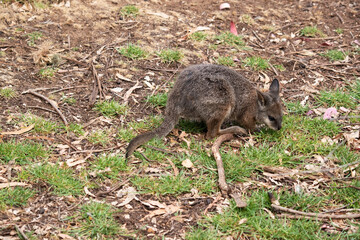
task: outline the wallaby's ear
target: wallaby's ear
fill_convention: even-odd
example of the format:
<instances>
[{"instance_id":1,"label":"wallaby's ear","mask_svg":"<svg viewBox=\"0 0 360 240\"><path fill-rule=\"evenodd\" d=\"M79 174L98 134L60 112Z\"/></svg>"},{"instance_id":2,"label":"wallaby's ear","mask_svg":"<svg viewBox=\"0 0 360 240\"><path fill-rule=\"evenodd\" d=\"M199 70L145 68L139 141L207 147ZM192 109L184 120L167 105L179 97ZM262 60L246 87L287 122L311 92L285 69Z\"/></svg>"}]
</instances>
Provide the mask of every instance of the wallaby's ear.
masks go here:
<instances>
[{"instance_id":1,"label":"wallaby's ear","mask_svg":"<svg viewBox=\"0 0 360 240\"><path fill-rule=\"evenodd\" d=\"M279 96L280 86L279 81L276 79L274 79L271 84L269 90L269 91L274 97L278 97Z\"/></svg>"},{"instance_id":2,"label":"wallaby's ear","mask_svg":"<svg viewBox=\"0 0 360 240\"><path fill-rule=\"evenodd\" d=\"M260 108L264 108L266 103L265 98L265 97L262 92L261 92L257 90L257 95L258 99L257 101L258 105Z\"/></svg>"}]
</instances>

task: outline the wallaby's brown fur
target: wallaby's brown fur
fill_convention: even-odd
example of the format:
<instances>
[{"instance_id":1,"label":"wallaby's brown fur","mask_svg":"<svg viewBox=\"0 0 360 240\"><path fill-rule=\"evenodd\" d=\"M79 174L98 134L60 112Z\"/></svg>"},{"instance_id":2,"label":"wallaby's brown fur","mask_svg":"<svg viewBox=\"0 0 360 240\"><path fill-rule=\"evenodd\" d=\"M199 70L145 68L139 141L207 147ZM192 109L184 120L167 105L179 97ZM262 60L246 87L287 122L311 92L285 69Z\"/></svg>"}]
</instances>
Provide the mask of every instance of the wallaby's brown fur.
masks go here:
<instances>
[{"instance_id":1,"label":"wallaby's brown fur","mask_svg":"<svg viewBox=\"0 0 360 240\"><path fill-rule=\"evenodd\" d=\"M279 95L280 86L276 78L272 83L268 92L261 92L254 87L247 79L235 71L220 65L203 64L191 66L183 70L179 75L172 90L169 95L166 108L163 122L159 127L152 131L141 134L131 140L127 148L126 159L132 154L137 147L155 137L164 137L173 129L178 122L179 118L204 121L207 126L207 131L206 138L212 138L218 135L229 133L248 134L247 130L252 131L256 128L256 123L263 123L272 129L277 130L281 129L282 117L282 110ZM224 120L229 120L236 121L239 126L232 126L225 129L220 129Z\"/></svg>"}]
</instances>

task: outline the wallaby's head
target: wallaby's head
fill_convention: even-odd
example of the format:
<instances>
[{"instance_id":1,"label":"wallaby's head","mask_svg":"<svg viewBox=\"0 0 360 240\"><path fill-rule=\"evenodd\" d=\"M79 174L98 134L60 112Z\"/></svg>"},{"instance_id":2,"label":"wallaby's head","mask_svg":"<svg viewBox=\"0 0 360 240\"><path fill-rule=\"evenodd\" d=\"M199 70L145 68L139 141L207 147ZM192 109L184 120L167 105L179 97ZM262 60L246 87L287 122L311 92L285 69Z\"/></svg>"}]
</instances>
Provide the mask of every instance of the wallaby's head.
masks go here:
<instances>
[{"instance_id":1,"label":"wallaby's head","mask_svg":"<svg viewBox=\"0 0 360 240\"><path fill-rule=\"evenodd\" d=\"M282 125L282 114L283 116L282 110L279 93L280 89L279 81L275 78L271 84L268 92L262 92L258 91L258 108L257 121L265 124L270 128L274 130L280 130Z\"/></svg>"}]
</instances>

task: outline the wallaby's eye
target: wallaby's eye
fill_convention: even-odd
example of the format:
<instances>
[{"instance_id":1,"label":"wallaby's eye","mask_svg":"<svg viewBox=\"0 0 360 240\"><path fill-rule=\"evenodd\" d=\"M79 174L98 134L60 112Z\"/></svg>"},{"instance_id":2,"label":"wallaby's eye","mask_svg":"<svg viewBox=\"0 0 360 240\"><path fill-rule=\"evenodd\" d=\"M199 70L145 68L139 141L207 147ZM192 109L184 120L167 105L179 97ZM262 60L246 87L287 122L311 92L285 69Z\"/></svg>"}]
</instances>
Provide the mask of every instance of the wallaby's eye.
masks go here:
<instances>
[{"instance_id":1,"label":"wallaby's eye","mask_svg":"<svg viewBox=\"0 0 360 240\"><path fill-rule=\"evenodd\" d=\"M276 121L277 120L273 117L271 116L268 116L269 120L272 122Z\"/></svg>"}]
</instances>

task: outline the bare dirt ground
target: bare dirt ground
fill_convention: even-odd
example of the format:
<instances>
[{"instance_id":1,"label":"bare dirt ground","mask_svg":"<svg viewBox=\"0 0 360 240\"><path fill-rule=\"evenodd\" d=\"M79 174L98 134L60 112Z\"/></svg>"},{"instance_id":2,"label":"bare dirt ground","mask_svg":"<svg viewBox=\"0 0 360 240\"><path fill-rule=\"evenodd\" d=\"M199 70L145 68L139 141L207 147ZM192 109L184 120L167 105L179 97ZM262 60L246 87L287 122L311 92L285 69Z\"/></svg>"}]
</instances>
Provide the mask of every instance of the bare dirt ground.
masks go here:
<instances>
[{"instance_id":1,"label":"bare dirt ground","mask_svg":"<svg viewBox=\"0 0 360 240\"><path fill-rule=\"evenodd\" d=\"M231 20L235 23L238 31L252 51L239 51L234 54L237 59L252 56L261 56L270 60L273 65L281 64L286 68L282 72L273 67L261 73L242 66L238 62L234 68L246 76L260 88L267 88L266 77L280 79L284 101L301 101L309 95L308 102L313 100L312 94L324 89L335 89L343 86L345 81L352 80L360 76L360 64L359 55L353 55L345 61L333 62L318 54L335 47L344 51L353 51L360 43L360 3L352 0L336 1L314 1L259 0L228 1L231 5L231 10L218 10L221 2L211 0L177 1L156 0L140 1L107 0L87 1L73 0L70 5L56 4L44 9L34 8L30 5L13 4L0 6L0 50L5 53L0 58L0 88L12 86L19 94L15 99L0 99L0 126L2 131L13 131L12 117L29 111L52 121L63 122L58 113L44 109L54 110L47 102L33 95L21 93L29 89L43 88L40 92L57 102L66 119L86 126L86 131L105 128L111 125L125 125L128 121L160 113L143 100L167 81L172 80L180 70L191 64L206 62L214 63L216 57L229 55L230 47L210 48L206 45L189 40L188 35L198 27L209 27L208 33L217 34L229 30ZM31 200L29 211L18 209L20 213L8 212L0 214L0 223L6 225L0 235L11 237L15 225L30 228L41 238L56 238L52 234L58 230L73 227L60 220L60 215L73 216L77 205L85 200L54 196L49 193L46 186L39 185L40 193ZM147 209L138 201L131 202L132 209L124 209L115 219L130 230L138 230L142 237L164 236L175 239L183 238L190 226L194 226L207 206L213 200L213 196L204 196L195 203L187 204L186 196L182 196L184 206L182 219L172 216L157 218L157 232L145 227L152 224L146 217ZM94 110L91 99L97 86L96 74L100 80L105 98L122 102L127 91L138 83L141 87L133 91L128 99L130 110L126 118L120 117L107 122L99 119L100 114ZM135 43L152 53L166 48L175 48L183 52L184 58L178 63L165 64L154 54L146 59L131 61L120 55L115 49L128 43ZM76 140L76 136L28 134L16 136L3 136L2 141L27 138L36 140L46 145L68 144ZM54 63L53 55L60 56L56 72L52 78L44 78L38 73L43 67ZM315 25L327 35L311 38L299 35L300 28ZM124 5L134 4L141 10L136 18L123 18L119 11ZM98 200L114 201L116 194L112 192L96 195L107 188L105 184L92 191ZM152 195L141 195L141 200L159 200L170 205L174 201L174 197L160 197ZM84 141L70 151L99 149L103 147ZM127 143L114 138L110 146L123 154ZM44 35L31 45L28 34L37 31ZM77 105L71 105L61 100L64 95L74 97ZM59 158L66 162L66 157L54 154L50 161L56 162ZM125 89L120 93L115 94L109 90L118 87ZM251 16L252 20L250 24L241 17L245 14ZM146 75L151 77L150 87L143 82ZM335 33L335 29L344 29L342 34ZM83 153L82 158L86 157L89 153Z\"/></svg>"}]
</instances>

